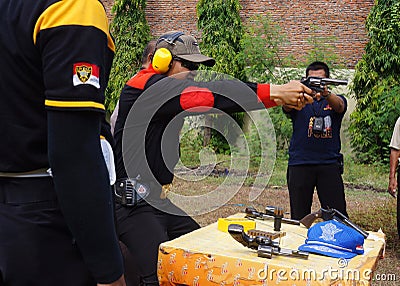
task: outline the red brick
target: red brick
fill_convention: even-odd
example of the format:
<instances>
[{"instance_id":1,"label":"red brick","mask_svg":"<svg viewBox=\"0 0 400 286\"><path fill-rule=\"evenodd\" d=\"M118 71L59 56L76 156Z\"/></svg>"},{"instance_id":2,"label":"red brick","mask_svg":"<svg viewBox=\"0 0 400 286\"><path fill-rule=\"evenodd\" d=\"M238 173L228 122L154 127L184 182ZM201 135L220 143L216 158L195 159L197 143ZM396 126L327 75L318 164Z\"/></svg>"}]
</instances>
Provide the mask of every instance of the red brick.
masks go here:
<instances>
[{"instance_id":1,"label":"red brick","mask_svg":"<svg viewBox=\"0 0 400 286\"><path fill-rule=\"evenodd\" d=\"M304 1L284 0L272 1L262 0L254 1L247 0L239 2L242 7L240 15L244 23L253 15L260 14L269 14L273 21L278 24L287 35L289 45L282 47L282 55L292 55L296 58L302 59L306 51L312 48L306 41L316 34L311 27L318 26L318 36L334 37L333 45L340 59L344 59L344 63L348 68L353 68L364 52L364 48L368 40L365 28L365 20L374 4L374 0L314 0ZM159 0L149 0L145 12L152 34L156 37L169 30L179 30L193 35L199 38L200 34L197 28L196 6L198 1L189 0L185 1ZM102 1L106 7L108 15L112 20L111 7L114 1Z\"/></svg>"}]
</instances>

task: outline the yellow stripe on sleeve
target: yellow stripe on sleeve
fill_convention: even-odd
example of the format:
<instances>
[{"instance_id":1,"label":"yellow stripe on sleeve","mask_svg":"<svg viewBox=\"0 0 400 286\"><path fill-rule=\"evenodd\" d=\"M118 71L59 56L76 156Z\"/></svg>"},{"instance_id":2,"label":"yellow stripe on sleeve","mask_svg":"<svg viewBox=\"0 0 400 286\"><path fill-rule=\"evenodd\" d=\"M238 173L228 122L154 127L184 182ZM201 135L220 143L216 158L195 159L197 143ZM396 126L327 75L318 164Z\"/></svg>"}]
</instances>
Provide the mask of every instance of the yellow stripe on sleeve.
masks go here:
<instances>
[{"instance_id":1,"label":"yellow stripe on sleeve","mask_svg":"<svg viewBox=\"0 0 400 286\"><path fill-rule=\"evenodd\" d=\"M76 102L70 101L61 101L49 100L45 100L45 106L54 107L74 108L85 108L89 107L90 108L94 108L98 109L105 110L105 106L102 104L92 101L74 101Z\"/></svg>"},{"instance_id":2,"label":"yellow stripe on sleeve","mask_svg":"<svg viewBox=\"0 0 400 286\"><path fill-rule=\"evenodd\" d=\"M115 44L109 32L109 24L102 4L97 0L62 0L64 1L59 1L47 8L38 19L36 23L33 35L33 40L36 44L36 39L39 32L45 29L68 25L93 26L103 31L107 35L108 43L108 47L115 53Z\"/></svg>"}]
</instances>

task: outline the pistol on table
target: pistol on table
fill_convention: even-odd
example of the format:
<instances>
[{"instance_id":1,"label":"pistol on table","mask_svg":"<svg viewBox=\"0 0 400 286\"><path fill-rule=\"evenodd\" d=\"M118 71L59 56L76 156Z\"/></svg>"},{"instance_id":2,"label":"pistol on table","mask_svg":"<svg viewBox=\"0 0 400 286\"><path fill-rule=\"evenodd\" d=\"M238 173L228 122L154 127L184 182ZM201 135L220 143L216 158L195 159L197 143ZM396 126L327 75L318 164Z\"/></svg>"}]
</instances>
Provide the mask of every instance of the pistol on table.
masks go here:
<instances>
[{"instance_id":1,"label":"pistol on table","mask_svg":"<svg viewBox=\"0 0 400 286\"><path fill-rule=\"evenodd\" d=\"M328 209L320 208L319 210L306 216L300 220L300 224L301 223L308 228L313 224L316 219L321 218L325 221L328 220L335 220L344 224L350 227L351 227L363 235L364 238L367 238L369 234L354 223L347 217L339 211L333 208Z\"/></svg>"},{"instance_id":2,"label":"pistol on table","mask_svg":"<svg viewBox=\"0 0 400 286\"><path fill-rule=\"evenodd\" d=\"M286 218L283 217L283 213L281 212L279 208L273 207L267 207L266 209L266 213L262 213L258 211L253 207L246 207L245 211L246 215L247 218L265 220L274 220L274 223L278 218L283 223L295 225L300 225L300 221ZM274 228L276 229L277 226L275 224ZM280 230L275 230L278 231Z\"/></svg>"},{"instance_id":3,"label":"pistol on table","mask_svg":"<svg viewBox=\"0 0 400 286\"><path fill-rule=\"evenodd\" d=\"M308 259L308 252L296 250L281 248L278 242L272 241L269 237L261 236L250 236L244 232L244 226L237 224L232 224L228 226L228 231L233 238L244 246L256 250L259 257L268 258L272 258L273 255L280 255Z\"/></svg>"}]
</instances>

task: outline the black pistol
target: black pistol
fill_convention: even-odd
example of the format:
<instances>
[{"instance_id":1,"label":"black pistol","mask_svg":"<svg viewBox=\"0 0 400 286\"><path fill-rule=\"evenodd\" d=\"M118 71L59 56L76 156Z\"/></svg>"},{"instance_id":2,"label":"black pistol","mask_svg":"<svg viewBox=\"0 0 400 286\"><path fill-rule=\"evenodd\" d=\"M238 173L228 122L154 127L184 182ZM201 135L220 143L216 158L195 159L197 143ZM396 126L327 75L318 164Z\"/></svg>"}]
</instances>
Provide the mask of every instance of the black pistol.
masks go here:
<instances>
[{"instance_id":1,"label":"black pistol","mask_svg":"<svg viewBox=\"0 0 400 286\"><path fill-rule=\"evenodd\" d=\"M324 221L329 220L335 220L355 229L357 231L366 239L369 236L368 232L364 231L347 217L339 211L333 208L327 209L321 208L317 211L309 214L300 220L301 223L308 228L311 227L312 223L317 219L320 218L324 220Z\"/></svg>"},{"instance_id":2,"label":"black pistol","mask_svg":"<svg viewBox=\"0 0 400 286\"><path fill-rule=\"evenodd\" d=\"M299 258L308 259L308 252L301 251L297 250L285 249L280 247L278 242L273 241L268 237L260 236L252 237L245 233L243 225L235 224L230 224L228 227L228 232L233 238L244 246L256 250L259 257L268 258L272 258L273 255L281 255L295 257Z\"/></svg>"},{"instance_id":3,"label":"black pistol","mask_svg":"<svg viewBox=\"0 0 400 286\"><path fill-rule=\"evenodd\" d=\"M271 214L262 213L258 211L253 207L246 207L245 211L246 215L247 218L265 220L275 220L274 212ZM300 225L300 221L286 218L283 218L283 214L281 218L280 218L282 223L297 225ZM267 213L271 213L271 208L270 206L267 210L266 208Z\"/></svg>"}]
</instances>

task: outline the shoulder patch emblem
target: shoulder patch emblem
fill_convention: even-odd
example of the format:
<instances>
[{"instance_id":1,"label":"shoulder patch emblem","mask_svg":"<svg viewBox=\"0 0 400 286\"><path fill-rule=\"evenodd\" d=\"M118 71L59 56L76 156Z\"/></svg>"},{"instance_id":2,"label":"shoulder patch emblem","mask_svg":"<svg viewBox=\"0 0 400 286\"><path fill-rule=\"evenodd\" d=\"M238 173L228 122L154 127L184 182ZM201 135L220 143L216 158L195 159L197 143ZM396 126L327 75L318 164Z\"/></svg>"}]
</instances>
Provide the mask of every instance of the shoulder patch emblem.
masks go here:
<instances>
[{"instance_id":1,"label":"shoulder patch emblem","mask_svg":"<svg viewBox=\"0 0 400 286\"><path fill-rule=\"evenodd\" d=\"M73 67L73 85L75 86L83 84L89 84L97 88L100 88L100 84L99 77L100 71L98 66L93 64L82 62L80 63L75 63Z\"/></svg>"}]
</instances>

